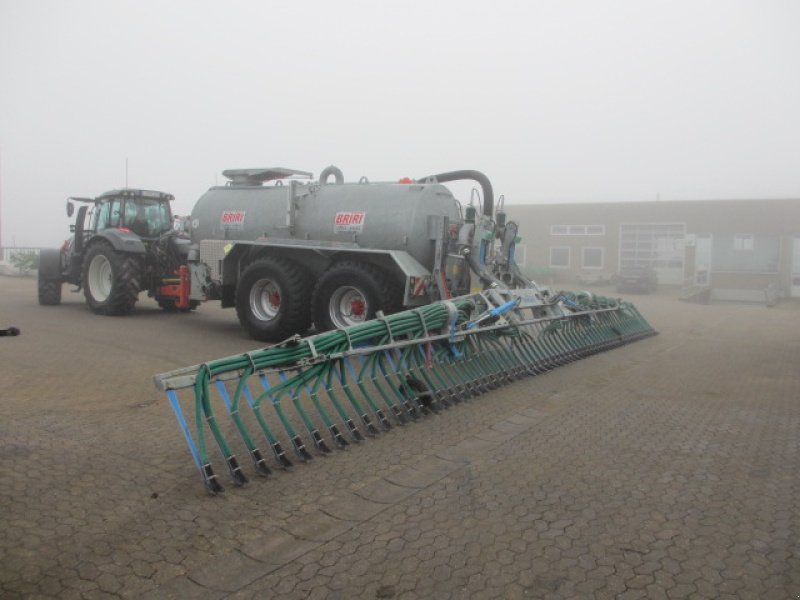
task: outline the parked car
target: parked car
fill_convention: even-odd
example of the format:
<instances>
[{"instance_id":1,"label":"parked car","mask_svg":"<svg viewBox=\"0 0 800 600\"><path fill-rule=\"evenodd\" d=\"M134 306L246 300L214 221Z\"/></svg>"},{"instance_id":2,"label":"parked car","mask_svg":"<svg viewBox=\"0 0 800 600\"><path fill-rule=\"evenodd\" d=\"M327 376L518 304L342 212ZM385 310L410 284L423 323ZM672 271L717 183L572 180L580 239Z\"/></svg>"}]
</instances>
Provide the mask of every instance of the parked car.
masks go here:
<instances>
[{"instance_id":1,"label":"parked car","mask_svg":"<svg viewBox=\"0 0 800 600\"><path fill-rule=\"evenodd\" d=\"M649 293L657 290L658 282L657 274L653 268L648 266L635 266L631 267L626 267L621 270L617 277L616 292L628 292Z\"/></svg>"}]
</instances>

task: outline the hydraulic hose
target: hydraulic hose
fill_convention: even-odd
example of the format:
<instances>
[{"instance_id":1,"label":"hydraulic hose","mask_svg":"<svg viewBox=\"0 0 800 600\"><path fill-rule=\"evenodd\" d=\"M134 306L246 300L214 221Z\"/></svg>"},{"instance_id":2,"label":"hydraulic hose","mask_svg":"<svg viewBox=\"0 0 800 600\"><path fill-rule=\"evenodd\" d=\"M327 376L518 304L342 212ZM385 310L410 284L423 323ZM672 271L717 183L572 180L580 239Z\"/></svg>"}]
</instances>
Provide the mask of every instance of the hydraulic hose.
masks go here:
<instances>
[{"instance_id":1,"label":"hydraulic hose","mask_svg":"<svg viewBox=\"0 0 800 600\"><path fill-rule=\"evenodd\" d=\"M494 202L493 189L487 176L480 172L475 170L460 170L458 171L447 172L417 179L416 182L421 183L429 180L444 183L452 181L467 180L473 180L479 183L483 192L483 214L491 218L493 214L494 206Z\"/></svg>"}]
</instances>

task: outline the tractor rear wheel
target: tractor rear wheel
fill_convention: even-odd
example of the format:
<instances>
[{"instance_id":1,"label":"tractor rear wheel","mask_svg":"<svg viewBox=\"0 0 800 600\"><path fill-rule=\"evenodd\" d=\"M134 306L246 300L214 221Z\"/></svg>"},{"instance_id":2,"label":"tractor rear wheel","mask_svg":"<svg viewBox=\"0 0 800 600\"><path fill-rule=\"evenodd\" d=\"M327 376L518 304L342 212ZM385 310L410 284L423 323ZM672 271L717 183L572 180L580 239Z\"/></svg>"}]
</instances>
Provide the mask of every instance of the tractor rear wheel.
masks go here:
<instances>
[{"instance_id":1,"label":"tractor rear wheel","mask_svg":"<svg viewBox=\"0 0 800 600\"><path fill-rule=\"evenodd\" d=\"M399 288L382 270L368 263L346 261L337 263L324 273L317 283L312 299L313 320L317 329L321 331L352 326L374 318L378 310L388 314L396 311L401 307L402 300Z\"/></svg>"},{"instance_id":2,"label":"tractor rear wheel","mask_svg":"<svg viewBox=\"0 0 800 600\"><path fill-rule=\"evenodd\" d=\"M279 257L266 257L257 260L245 269L236 290L236 311L241 324L252 337L260 341L279 342L295 334L304 334L310 326L309 304L313 282L310 273L299 264L293 261Z\"/></svg>"},{"instance_id":3,"label":"tractor rear wheel","mask_svg":"<svg viewBox=\"0 0 800 600\"><path fill-rule=\"evenodd\" d=\"M42 249L40 252L38 274L38 300L40 305L57 305L61 303L62 282L61 275L61 254L59 250L53 249Z\"/></svg>"},{"instance_id":4,"label":"tractor rear wheel","mask_svg":"<svg viewBox=\"0 0 800 600\"><path fill-rule=\"evenodd\" d=\"M141 284L141 262L137 256L117 252L106 242L98 242L89 248L84 259L82 283L87 304L94 313L104 315L115 316L127 314L132 310L138 298Z\"/></svg>"}]
</instances>

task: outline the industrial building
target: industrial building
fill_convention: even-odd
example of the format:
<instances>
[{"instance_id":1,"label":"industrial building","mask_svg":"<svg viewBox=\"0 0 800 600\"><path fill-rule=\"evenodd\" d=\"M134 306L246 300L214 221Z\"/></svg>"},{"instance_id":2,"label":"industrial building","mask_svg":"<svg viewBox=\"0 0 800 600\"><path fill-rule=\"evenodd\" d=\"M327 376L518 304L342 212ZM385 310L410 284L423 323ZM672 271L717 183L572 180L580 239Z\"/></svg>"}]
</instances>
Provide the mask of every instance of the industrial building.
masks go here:
<instances>
[{"instance_id":1,"label":"industrial building","mask_svg":"<svg viewBox=\"0 0 800 600\"><path fill-rule=\"evenodd\" d=\"M509 218L517 221L524 236L519 248L518 261L529 275L549 283L570 284L612 281L623 268L631 266L650 266L656 271L660 285L682 286L686 290L706 290L712 299L751 300L763 299L766 292L782 297L800 297L800 199L767 199L763 200L719 200L513 205L507 207Z\"/></svg>"}]
</instances>

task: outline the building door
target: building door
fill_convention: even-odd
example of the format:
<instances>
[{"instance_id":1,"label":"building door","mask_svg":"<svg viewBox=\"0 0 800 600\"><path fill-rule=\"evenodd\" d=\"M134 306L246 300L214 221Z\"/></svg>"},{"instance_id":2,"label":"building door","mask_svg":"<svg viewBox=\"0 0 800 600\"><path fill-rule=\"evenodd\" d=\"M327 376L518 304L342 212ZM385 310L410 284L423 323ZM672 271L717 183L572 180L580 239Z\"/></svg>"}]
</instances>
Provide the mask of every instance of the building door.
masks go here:
<instances>
[{"instance_id":1,"label":"building door","mask_svg":"<svg viewBox=\"0 0 800 600\"><path fill-rule=\"evenodd\" d=\"M694 285L699 286L710 286L711 259L712 255L712 237L709 233L704 235L697 235L695 239L695 252Z\"/></svg>"},{"instance_id":2,"label":"building door","mask_svg":"<svg viewBox=\"0 0 800 600\"><path fill-rule=\"evenodd\" d=\"M791 278L790 297L800 297L800 236L796 236L793 238L792 259L792 269Z\"/></svg>"},{"instance_id":3,"label":"building door","mask_svg":"<svg viewBox=\"0 0 800 600\"><path fill-rule=\"evenodd\" d=\"M685 223L621 223L620 228L620 268L641 266L653 268L657 274L659 284L683 285L684 281L684 257Z\"/></svg>"}]
</instances>

